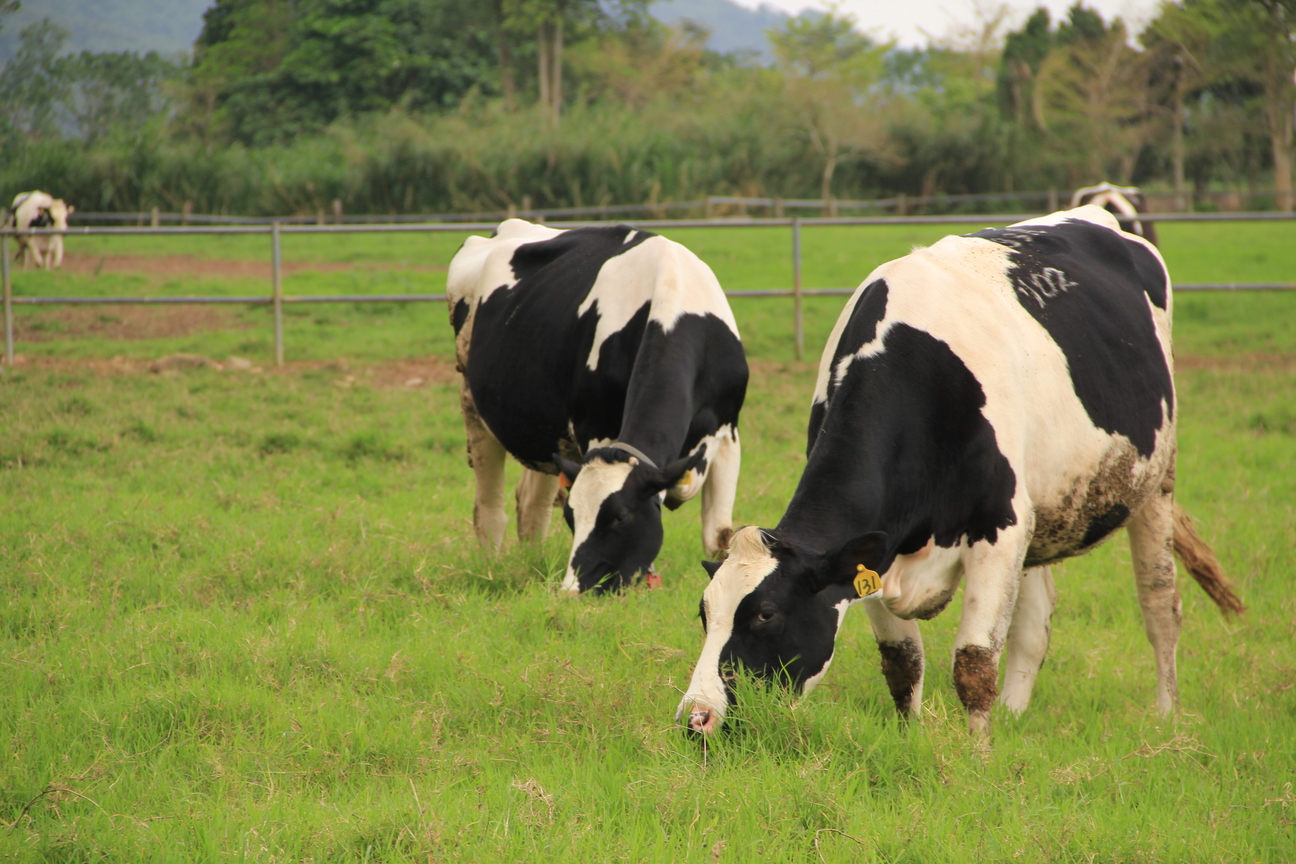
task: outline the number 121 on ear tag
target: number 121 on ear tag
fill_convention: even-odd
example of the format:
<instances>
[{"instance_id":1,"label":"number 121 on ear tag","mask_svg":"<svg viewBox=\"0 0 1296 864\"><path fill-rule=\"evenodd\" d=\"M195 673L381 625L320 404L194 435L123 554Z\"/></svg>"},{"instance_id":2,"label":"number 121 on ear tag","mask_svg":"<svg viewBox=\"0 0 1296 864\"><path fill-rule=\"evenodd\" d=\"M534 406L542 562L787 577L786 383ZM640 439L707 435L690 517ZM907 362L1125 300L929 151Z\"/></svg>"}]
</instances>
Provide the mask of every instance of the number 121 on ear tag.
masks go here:
<instances>
[{"instance_id":1,"label":"number 121 on ear tag","mask_svg":"<svg viewBox=\"0 0 1296 864\"><path fill-rule=\"evenodd\" d=\"M882 590L882 581L880 575L862 564L857 564L857 574L853 581L853 586L861 599Z\"/></svg>"}]
</instances>

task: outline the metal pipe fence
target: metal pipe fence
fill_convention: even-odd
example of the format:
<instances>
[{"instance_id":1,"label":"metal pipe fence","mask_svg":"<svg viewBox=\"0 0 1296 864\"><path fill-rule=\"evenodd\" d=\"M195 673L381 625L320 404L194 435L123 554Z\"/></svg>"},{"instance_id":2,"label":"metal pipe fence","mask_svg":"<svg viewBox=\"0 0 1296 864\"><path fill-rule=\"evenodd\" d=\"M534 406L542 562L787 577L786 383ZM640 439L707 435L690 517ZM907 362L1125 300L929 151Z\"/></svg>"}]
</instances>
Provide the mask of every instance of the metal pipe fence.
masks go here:
<instances>
[{"instance_id":1,"label":"metal pipe fence","mask_svg":"<svg viewBox=\"0 0 1296 864\"><path fill-rule=\"evenodd\" d=\"M268 224L170 227L79 227L64 229L0 229L0 277L3 293L5 363L11 367L14 361L13 306L225 304L246 305L271 305L273 314L275 365L284 365L283 307L290 304L444 302L444 294L284 295L282 284L282 236L294 234L440 233L492 231L497 222L301 225L274 221ZM116 236L269 235L271 242L271 291L270 295L135 297L13 297L9 238L44 236ZM795 356L799 361L804 356L803 297L811 296L850 295L854 287L803 288L801 231L805 227L842 226L981 224L1001 225L1022 221L1038 214L949 214L900 217L811 217L638 220L635 227L655 229L761 227L791 229L792 277L790 289L741 289L725 291L729 297L792 297ZM1156 222L1183 222L1296 221L1292 213L1145 214L1140 219ZM1296 290L1296 282L1269 282L1261 283L1175 283L1175 291ZM600 221L570 221L551 224L560 228L587 227L608 224Z\"/></svg>"}]
</instances>

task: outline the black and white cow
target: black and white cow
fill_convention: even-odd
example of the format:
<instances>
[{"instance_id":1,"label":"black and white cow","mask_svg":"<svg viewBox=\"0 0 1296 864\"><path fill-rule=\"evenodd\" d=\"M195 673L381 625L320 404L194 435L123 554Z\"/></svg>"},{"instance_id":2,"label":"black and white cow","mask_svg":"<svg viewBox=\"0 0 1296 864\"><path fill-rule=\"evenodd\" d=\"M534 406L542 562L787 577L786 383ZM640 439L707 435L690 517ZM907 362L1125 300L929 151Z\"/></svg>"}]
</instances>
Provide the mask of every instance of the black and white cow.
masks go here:
<instances>
[{"instance_id":1,"label":"black and white cow","mask_svg":"<svg viewBox=\"0 0 1296 864\"><path fill-rule=\"evenodd\" d=\"M450 264L447 292L463 384L462 401L471 464L476 476L474 524L480 542L492 550L503 544L506 522L503 487L504 454L509 452L526 467L516 491L519 537L544 537L560 476L571 484L564 511L575 538L563 587L568 591L617 589L651 569L662 542L661 503L673 509L702 491L702 536L707 555L719 557L728 545L741 456L737 424L749 373L735 321L720 285L709 267L678 242L625 225L557 230L511 218L500 224L492 238L470 237Z\"/></svg>"},{"instance_id":2,"label":"black and white cow","mask_svg":"<svg viewBox=\"0 0 1296 864\"><path fill-rule=\"evenodd\" d=\"M1121 187L1105 182L1093 186L1083 187L1074 191L1070 204L1071 208L1077 208L1087 204L1102 207L1117 217L1121 230L1140 236L1157 246L1157 237L1153 221L1138 218L1148 211L1146 198L1138 187Z\"/></svg>"},{"instance_id":3,"label":"black and white cow","mask_svg":"<svg viewBox=\"0 0 1296 864\"><path fill-rule=\"evenodd\" d=\"M1122 525L1129 532L1139 600L1158 668L1157 706L1168 712L1176 702L1175 651L1181 619L1171 544L1221 607L1241 611L1214 559L1173 505L1176 411L1170 341L1171 293L1164 263L1151 243L1118 230L1116 219L1098 207L1086 207L1015 225L947 238L875 270L844 308L823 353L810 418L805 473L776 529L739 529L700 602L706 642L678 714L694 732L712 733L733 699L731 679L735 665L806 691L818 683L832 660L836 635L848 607L864 597L891 694L902 716L919 714L925 660L917 619L931 619L947 605L961 579L965 582L963 613L955 645L954 681L974 733L987 734L995 696L1016 713L1025 708L1046 649L1055 597L1049 565L1092 548ZM1005 645L1007 658L1002 696L996 684Z\"/></svg>"},{"instance_id":4,"label":"black and white cow","mask_svg":"<svg viewBox=\"0 0 1296 864\"><path fill-rule=\"evenodd\" d=\"M75 211L74 207L41 191L18 193L13 201L11 215L6 219L4 227L15 227L22 233L32 229L55 229L66 230L68 226L67 217ZM17 238L17 250L14 256L22 261L24 270L33 263L40 269L54 269L61 266L64 255L63 235L57 234L52 235L20 233Z\"/></svg>"}]
</instances>

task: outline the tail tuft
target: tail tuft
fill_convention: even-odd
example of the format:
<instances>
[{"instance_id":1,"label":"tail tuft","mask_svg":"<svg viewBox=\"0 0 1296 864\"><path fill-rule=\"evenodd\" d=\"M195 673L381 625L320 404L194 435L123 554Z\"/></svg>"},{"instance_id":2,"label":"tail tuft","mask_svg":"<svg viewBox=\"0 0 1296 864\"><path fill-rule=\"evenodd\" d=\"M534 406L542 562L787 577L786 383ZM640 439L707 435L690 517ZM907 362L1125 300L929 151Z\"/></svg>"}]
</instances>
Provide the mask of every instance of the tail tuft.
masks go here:
<instances>
[{"instance_id":1,"label":"tail tuft","mask_svg":"<svg viewBox=\"0 0 1296 864\"><path fill-rule=\"evenodd\" d=\"M1173 548L1176 555L1202 588L1225 614L1241 614L1246 608L1231 586L1212 550L1196 533L1192 525L1191 517L1175 503L1174 509L1174 523Z\"/></svg>"}]
</instances>

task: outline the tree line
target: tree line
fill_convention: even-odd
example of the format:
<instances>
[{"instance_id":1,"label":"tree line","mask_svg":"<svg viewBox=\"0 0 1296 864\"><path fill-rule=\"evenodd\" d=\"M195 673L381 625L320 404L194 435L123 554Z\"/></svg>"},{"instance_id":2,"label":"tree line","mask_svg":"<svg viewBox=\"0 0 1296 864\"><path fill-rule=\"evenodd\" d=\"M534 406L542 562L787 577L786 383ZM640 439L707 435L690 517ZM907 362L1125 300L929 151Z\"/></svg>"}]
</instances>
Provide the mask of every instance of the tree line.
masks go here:
<instances>
[{"instance_id":1,"label":"tree line","mask_svg":"<svg viewBox=\"0 0 1296 864\"><path fill-rule=\"evenodd\" d=\"M717 195L861 198L946 195L1071 187L1104 179L1165 188L1187 209L1211 190L1276 190L1263 205L1292 210L1293 116L1296 111L1296 0L1182 0L1164 3L1140 34L1078 3L1059 21L1042 7L1013 30L1007 7L979 6L977 22L915 49L902 48L870 36L867 26L834 7L793 17L768 33L774 60L706 49L707 31L689 22L671 30L652 19L648 0L215 0L190 58L130 53L64 53L68 32L46 19L23 29L17 54L0 71L0 174L10 188L49 188L86 210L176 209L191 200L199 212L313 213L340 197L351 212L459 212L619 203L659 203ZM0 27L17 2L0 2Z\"/></svg>"}]
</instances>

